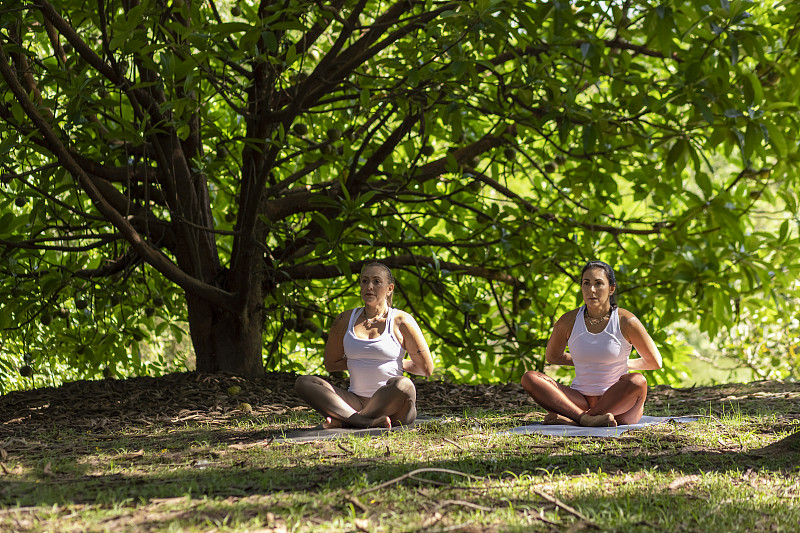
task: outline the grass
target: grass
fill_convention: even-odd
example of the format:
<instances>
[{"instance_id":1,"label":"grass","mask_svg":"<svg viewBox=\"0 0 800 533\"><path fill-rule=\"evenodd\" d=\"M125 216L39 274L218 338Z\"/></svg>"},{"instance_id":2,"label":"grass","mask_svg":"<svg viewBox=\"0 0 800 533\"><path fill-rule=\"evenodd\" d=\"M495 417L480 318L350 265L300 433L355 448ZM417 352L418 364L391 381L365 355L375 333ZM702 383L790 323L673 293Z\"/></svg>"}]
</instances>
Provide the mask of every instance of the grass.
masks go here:
<instances>
[{"instance_id":1,"label":"grass","mask_svg":"<svg viewBox=\"0 0 800 533\"><path fill-rule=\"evenodd\" d=\"M306 408L291 408L281 415L258 415L234 411L201 421L180 421L180 417L131 418L125 425L109 423L99 416L82 424L44 423L0 441L0 531L42 532L99 531L195 532L222 531L300 532L349 531L434 532L457 531L796 531L800 525L800 449L774 444L800 429L800 389L777 384L771 388L748 386L727 389L661 390L645 410L652 415L701 414L697 424L670 423L625 433L619 438L566 438L535 435L501 435L501 431L541 417L540 411L466 409L410 431L389 433L378 438L346 437L336 441L293 442L272 439L288 428L313 426L319 419Z\"/></svg>"}]
</instances>

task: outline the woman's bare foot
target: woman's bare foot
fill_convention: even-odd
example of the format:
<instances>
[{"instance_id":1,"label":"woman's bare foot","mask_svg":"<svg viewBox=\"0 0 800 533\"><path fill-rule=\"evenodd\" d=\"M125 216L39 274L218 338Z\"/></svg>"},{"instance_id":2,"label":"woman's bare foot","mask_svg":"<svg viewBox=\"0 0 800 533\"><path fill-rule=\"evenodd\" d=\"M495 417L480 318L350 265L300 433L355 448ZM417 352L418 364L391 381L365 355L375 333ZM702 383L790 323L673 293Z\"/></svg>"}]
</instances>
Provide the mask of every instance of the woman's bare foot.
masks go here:
<instances>
[{"instance_id":1,"label":"woman's bare foot","mask_svg":"<svg viewBox=\"0 0 800 533\"><path fill-rule=\"evenodd\" d=\"M580 426L597 427L616 427L617 423L612 413L607 413L595 415L591 415L585 412L580 419Z\"/></svg>"},{"instance_id":2,"label":"woman's bare foot","mask_svg":"<svg viewBox=\"0 0 800 533\"><path fill-rule=\"evenodd\" d=\"M340 420L331 418L332 417L326 417L325 421L323 421L322 425L323 429L334 429L341 428L344 426Z\"/></svg>"},{"instance_id":3,"label":"woman's bare foot","mask_svg":"<svg viewBox=\"0 0 800 533\"><path fill-rule=\"evenodd\" d=\"M388 428L392 427L391 421L389 416L384 416L386 417L381 417L374 419L372 423L369 427L374 428L379 427Z\"/></svg>"},{"instance_id":4,"label":"woman's bare foot","mask_svg":"<svg viewBox=\"0 0 800 533\"><path fill-rule=\"evenodd\" d=\"M577 423L567 417L554 412L548 412L546 416L544 417L543 424L548 425L572 425L576 427Z\"/></svg>"},{"instance_id":5,"label":"woman's bare foot","mask_svg":"<svg viewBox=\"0 0 800 533\"><path fill-rule=\"evenodd\" d=\"M350 417L350 419L343 421L330 417L326 417L322 424L323 429L327 429L350 428L355 429L378 428L392 428L391 419L387 416L370 419L357 414Z\"/></svg>"}]
</instances>

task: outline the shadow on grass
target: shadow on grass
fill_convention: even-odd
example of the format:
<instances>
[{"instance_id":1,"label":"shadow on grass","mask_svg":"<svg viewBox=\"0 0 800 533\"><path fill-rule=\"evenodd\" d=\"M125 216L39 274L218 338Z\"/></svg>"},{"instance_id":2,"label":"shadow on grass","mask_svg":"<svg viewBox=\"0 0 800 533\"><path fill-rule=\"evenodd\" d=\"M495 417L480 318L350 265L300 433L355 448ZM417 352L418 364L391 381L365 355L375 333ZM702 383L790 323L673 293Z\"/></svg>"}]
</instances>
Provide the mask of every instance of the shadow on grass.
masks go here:
<instances>
[{"instance_id":1,"label":"shadow on grass","mask_svg":"<svg viewBox=\"0 0 800 533\"><path fill-rule=\"evenodd\" d=\"M1 458L0 504L9 514L29 512L32 521L49 514L55 522L84 504L99 504L104 510L136 506L136 511L115 513L101 526L109 530L154 530L168 523L223 524L226 519L267 523L266 513L309 522L311 518L352 516L347 498L420 468L440 468L483 477L485 486L503 485L505 495L484 494L461 476L435 472L424 474L424 480L408 479L362 498L375 498L375 514L395 515L395 488L407 488L399 521L417 519L422 509L418 495L429 489L434 497L424 503L426 512L440 509L439 496L453 493L496 509L510 507L540 509L543 501L530 488L544 486L554 474L567 489L561 498L613 531L618 520L636 530L702 531L771 530L757 523L761 516L793 516L796 499L764 504L757 489L728 499L727 488L749 486L748 470L764 474L772 484L788 477L787 487L797 479L798 449L772 446L742 451L736 446L736 425L726 426L719 432L726 444L698 446L700 440L682 430L670 435L648 430L613 439L576 439L530 436L493 440L488 436L522 422L521 417L534 410L517 387L471 388L422 383L427 413L462 415L477 413L474 419L369 440L346 438L339 442L269 443L281 423L289 429L318 419L293 398L293 375L248 382L225 376L210 377L190 374L159 380L83 383L61 388L0 397L0 444L9 455ZM785 433L800 413L800 385L771 383L730 385L692 390L657 389L648 403L648 414L761 416L761 434ZM730 474L733 481L707 501L701 480L706 473ZM723 521L741 515L744 508L753 510L742 527ZM666 486L644 486L638 480L667 479ZM253 405L252 417L236 408L242 401ZM690 478L683 487L671 487L676 477ZM656 508L655 527L653 513L642 515L636 508ZM226 392L235 384L243 389L233 396ZM670 472L663 479L652 472Z\"/></svg>"},{"instance_id":2,"label":"shadow on grass","mask_svg":"<svg viewBox=\"0 0 800 533\"><path fill-rule=\"evenodd\" d=\"M576 451L577 441L573 439L520 437L494 447L466 450L454 450L456 457L442 460L398 460L398 454L390 451L404 444L390 439L379 442L387 450L388 456L361 456L349 450L346 438L342 447L320 442L282 445L270 443L264 430L231 431L193 428L162 436L126 436L120 441L95 440L89 436L71 446L69 453L55 445L50 449L40 449L9 462L10 473L0 483L0 506L44 506L95 503L111 505L165 498L203 495L218 498L324 491L358 491L395 478L418 468L442 468L482 477L502 478L524 474L545 475L556 473L570 475L603 472L615 475L634 474L655 469L687 476L713 472L724 473L754 471L784 475L797 472L800 450L795 446L770 445L764 448L738 452L703 449L679 438L660 444L650 443L650 450L635 445L648 437L647 433L616 439L587 439L601 446L598 452ZM121 472L114 474L114 465L99 465L91 459L106 453ZM463 478L435 472L430 478L446 483ZM31 470L23 476L13 476L14 463ZM231 445L228 449L213 449L219 442ZM100 466L110 473L96 474Z\"/></svg>"}]
</instances>

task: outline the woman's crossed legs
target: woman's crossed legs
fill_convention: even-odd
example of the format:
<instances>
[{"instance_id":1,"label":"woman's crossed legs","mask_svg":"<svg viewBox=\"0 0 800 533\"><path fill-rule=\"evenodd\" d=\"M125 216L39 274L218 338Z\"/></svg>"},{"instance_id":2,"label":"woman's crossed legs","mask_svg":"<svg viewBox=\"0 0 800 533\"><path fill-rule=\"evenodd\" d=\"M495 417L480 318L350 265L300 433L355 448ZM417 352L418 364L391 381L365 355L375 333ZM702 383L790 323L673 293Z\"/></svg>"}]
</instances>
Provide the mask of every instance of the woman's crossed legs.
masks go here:
<instances>
[{"instance_id":1,"label":"woman's crossed legs","mask_svg":"<svg viewBox=\"0 0 800 533\"><path fill-rule=\"evenodd\" d=\"M347 427L363 428L376 427L391 427L398 424L409 425L416 419L416 391L412 381L402 376L389 379L385 385L378 389L372 397L368 398L358 396L346 390L335 386L316 376L300 376L295 383L296 393L314 409L328 418L323 424L324 428Z\"/></svg>"},{"instance_id":2,"label":"woman's crossed legs","mask_svg":"<svg viewBox=\"0 0 800 533\"><path fill-rule=\"evenodd\" d=\"M545 374L530 370L522 378L521 383L523 387L536 402L549 412L545 417L545 423L568 423L572 422L585 426L615 426L619 424L633 424L639 421L643 413L643 407L647 393L647 382L643 375L638 373L629 373L624 375L600 396L588 396L557 382Z\"/></svg>"}]
</instances>

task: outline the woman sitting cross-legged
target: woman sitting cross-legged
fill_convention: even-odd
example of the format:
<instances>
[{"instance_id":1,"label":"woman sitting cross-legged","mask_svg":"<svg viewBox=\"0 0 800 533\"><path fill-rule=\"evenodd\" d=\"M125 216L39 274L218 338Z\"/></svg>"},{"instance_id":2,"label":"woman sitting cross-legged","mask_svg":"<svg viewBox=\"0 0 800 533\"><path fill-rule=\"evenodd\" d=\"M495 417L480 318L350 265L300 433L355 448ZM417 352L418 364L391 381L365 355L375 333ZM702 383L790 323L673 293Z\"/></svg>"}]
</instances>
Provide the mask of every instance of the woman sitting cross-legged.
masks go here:
<instances>
[{"instance_id":1,"label":"woman sitting cross-legged","mask_svg":"<svg viewBox=\"0 0 800 533\"><path fill-rule=\"evenodd\" d=\"M324 366L330 372L348 370L350 378L349 390L341 389L316 376L299 376L294 387L298 395L327 419L323 423L324 428L347 427L363 428L372 427L388 427L399 424L408 425L416 419L416 390L412 381L403 375L403 371L429 377L433 370L432 357L427 343L416 321L407 313L391 307L395 281L389 268L381 263L368 263L362 270L360 277L360 291L364 306L341 313L334 321L324 350ZM406 351L410 358L404 358Z\"/></svg>"},{"instance_id":2,"label":"woman sitting cross-legged","mask_svg":"<svg viewBox=\"0 0 800 533\"><path fill-rule=\"evenodd\" d=\"M612 426L637 423L642 416L647 392L647 380L641 373L629 373L629 370L651 370L661 368L661 356L655 344L640 321L630 312L617 306L615 293L617 287L613 269L602 261L592 261L584 267L581 276L581 287L584 305L561 316L556 323L546 348L545 360L552 364L575 366L575 377L570 387L562 385L543 373L529 370L522 378L521 384L535 402L548 411L543 423L550 424L576 424L584 426ZM632 348L636 348L639 358L628 359Z\"/></svg>"}]
</instances>

